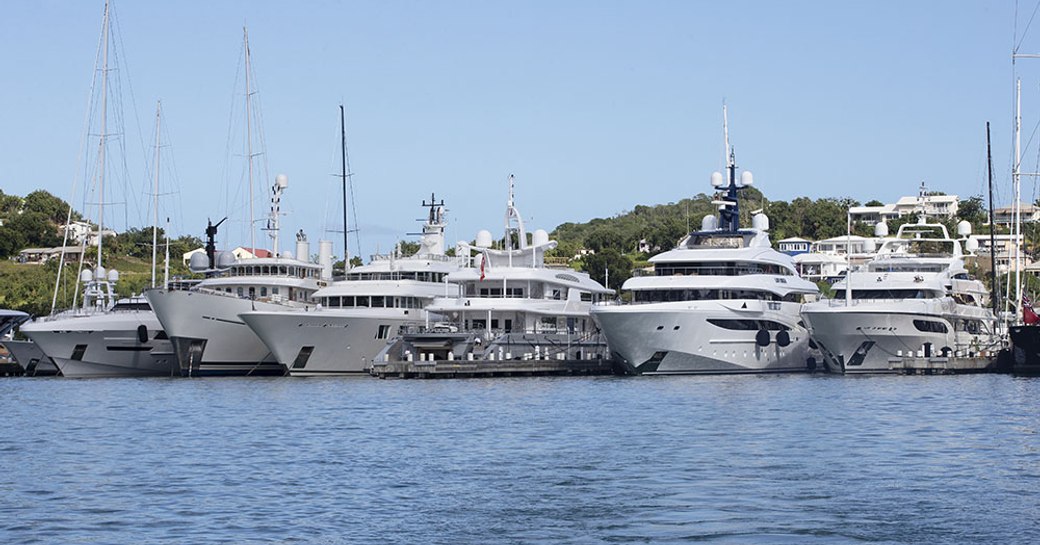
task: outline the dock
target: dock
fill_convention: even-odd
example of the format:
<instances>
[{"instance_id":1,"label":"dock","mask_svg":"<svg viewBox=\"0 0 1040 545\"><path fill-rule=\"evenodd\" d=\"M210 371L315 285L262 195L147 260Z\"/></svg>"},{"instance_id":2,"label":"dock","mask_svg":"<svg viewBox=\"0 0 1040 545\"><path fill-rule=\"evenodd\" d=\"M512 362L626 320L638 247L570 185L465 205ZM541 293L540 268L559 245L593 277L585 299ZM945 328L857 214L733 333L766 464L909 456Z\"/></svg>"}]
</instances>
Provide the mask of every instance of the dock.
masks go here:
<instances>
[{"instance_id":1,"label":"dock","mask_svg":"<svg viewBox=\"0 0 1040 545\"><path fill-rule=\"evenodd\" d=\"M893 357L888 360L890 370L907 375L938 375L984 373L1004 373L1008 371L1003 361L997 357Z\"/></svg>"},{"instance_id":2,"label":"dock","mask_svg":"<svg viewBox=\"0 0 1040 545\"><path fill-rule=\"evenodd\" d=\"M413 378L424 379L447 378L472 378L526 376L586 376L615 374L613 361L605 359L585 359L581 360L569 359L520 359L518 360L448 360L375 362L368 372L379 379L393 378Z\"/></svg>"}]
</instances>

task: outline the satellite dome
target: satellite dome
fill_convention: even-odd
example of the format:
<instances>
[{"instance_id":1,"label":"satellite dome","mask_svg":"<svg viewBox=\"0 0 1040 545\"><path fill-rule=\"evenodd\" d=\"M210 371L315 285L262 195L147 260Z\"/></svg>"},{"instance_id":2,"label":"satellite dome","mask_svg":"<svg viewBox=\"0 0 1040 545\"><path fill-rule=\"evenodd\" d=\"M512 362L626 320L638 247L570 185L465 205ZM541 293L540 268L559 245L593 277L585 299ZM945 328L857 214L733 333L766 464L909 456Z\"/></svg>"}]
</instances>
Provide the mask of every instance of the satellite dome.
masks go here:
<instances>
[{"instance_id":1,"label":"satellite dome","mask_svg":"<svg viewBox=\"0 0 1040 545\"><path fill-rule=\"evenodd\" d=\"M232 252L225 251L221 251L217 252L216 259L216 267L220 269L224 269L229 268L237 260Z\"/></svg>"},{"instance_id":2,"label":"satellite dome","mask_svg":"<svg viewBox=\"0 0 1040 545\"><path fill-rule=\"evenodd\" d=\"M532 244L536 247L544 245L549 242L549 235L544 229L538 229L533 232L532 238Z\"/></svg>"},{"instance_id":3,"label":"satellite dome","mask_svg":"<svg viewBox=\"0 0 1040 545\"><path fill-rule=\"evenodd\" d=\"M95 279L98 280L104 280L106 277L106 272L107 272L105 268L101 266L98 266L95 270Z\"/></svg>"},{"instance_id":4,"label":"satellite dome","mask_svg":"<svg viewBox=\"0 0 1040 545\"><path fill-rule=\"evenodd\" d=\"M957 224L957 232L958 236L965 237L971 235L972 231L972 226L970 222L966 221L962 221Z\"/></svg>"},{"instance_id":5,"label":"satellite dome","mask_svg":"<svg viewBox=\"0 0 1040 545\"><path fill-rule=\"evenodd\" d=\"M207 254L199 252L191 255L189 261L189 269L193 272L200 272L209 268L209 260Z\"/></svg>"},{"instance_id":6,"label":"satellite dome","mask_svg":"<svg viewBox=\"0 0 1040 545\"><path fill-rule=\"evenodd\" d=\"M864 242L863 249L865 253L875 253L877 248L876 243L873 239L866 239Z\"/></svg>"},{"instance_id":7,"label":"satellite dome","mask_svg":"<svg viewBox=\"0 0 1040 545\"><path fill-rule=\"evenodd\" d=\"M282 256L280 256L284 259L290 260L295 258L294 254L291 250L287 250L282 252Z\"/></svg>"},{"instance_id":8,"label":"satellite dome","mask_svg":"<svg viewBox=\"0 0 1040 545\"><path fill-rule=\"evenodd\" d=\"M475 242L475 246L482 248L491 248L493 239L490 231L486 230L482 230L477 233Z\"/></svg>"},{"instance_id":9,"label":"satellite dome","mask_svg":"<svg viewBox=\"0 0 1040 545\"><path fill-rule=\"evenodd\" d=\"M278 187L284 189L288 186L288 180L287 176L283 174L276 175L275 182Z\"/></svg>"},{"instance_id":10,"label":"satellite dome","mask_svg":"<svg viewBox=\"0 0 1040 545\"><path fill-rule=\"evenodd\" d=\"M874 231L876 237L887 237L889 234L887 223L883 221L876 223Z\"/></svg>"},{"instance_id":11,"label":"satellite dome","mask_svg":"<svg viewBox=\"0 0 1040 545\"><path fill-rule=\"evenodd\" d=\"M753 176L750 171L742 171L740 179L740 183L741 187L751 187L754 183Z\"/></svg>"},{"instance_id":12,"label":"satellite dome","mask_svg":"<svg viewBox=\"0 0 1040 545\"><path fill-rule=\"evenodd\" d=\"M721 188L724 184L724 178L721 172L713 172L711 175L711 185L715 188Z\"/></svg>"},{"instance_id":13,"label":"satellite dome","mask_svg":"<svg viewBox=\"0 0 1040 545\"><path fill-rule=\"evenodd\" d=\"M965 249L968 253L973 254L979 249L979 243L978 238L972 237L965 240Z\"/></svg>"},{"instance_id":14,"label":"satellite dome","mask_svg":"<svg viewBox=\"0 0 1040 545\"><path fill-rule=\"evenodd\" d=\"M712 215L706 215L702 218L701 231L713 231L717 229L717 220L716 216Z\"/></svg>"},{"instance_id":15,"label":"satellite dome","mask_svg":"<svg viewBox=\"0 0 1040 545\"><path fill-rule=\"evenodd\" d=\"M88 270L83 270L80 274L80 281L83 282L88 282L92 280L93 276L93 275L92 271Z\"/></svg>"},{"instance_id":16,"label":"satellite dome","mask_svg":"<svg viewBox=\"0 0 1040 545\"><path fill-rule=\"evenodd\" d=\"M762 231L768 231L770 226L768 217L763 213L758 213L753 216L752 221L752 227L757 230Z\"/></svg>"},{"instance_id":17,"label":"satellite dome","mask_svg":"<svg viewBox=\"0 0 1040 545\"><path fill-rule=\"evenodd\" d=\"M119 278L119 274L116 269L112 269L108 271L107 278L110 283L114 283L118 282Z\"/></svg>"}]
</instances>

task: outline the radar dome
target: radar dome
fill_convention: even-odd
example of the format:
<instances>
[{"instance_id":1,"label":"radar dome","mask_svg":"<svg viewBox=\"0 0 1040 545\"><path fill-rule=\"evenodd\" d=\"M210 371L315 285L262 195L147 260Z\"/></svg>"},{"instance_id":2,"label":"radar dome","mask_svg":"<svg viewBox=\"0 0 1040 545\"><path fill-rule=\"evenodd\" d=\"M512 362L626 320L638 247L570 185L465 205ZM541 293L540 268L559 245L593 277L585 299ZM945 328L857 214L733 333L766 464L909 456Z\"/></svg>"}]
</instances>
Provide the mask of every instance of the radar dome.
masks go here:
<instances>
[{"instance_id":1,"label":"radar dome","mask_svg":"<svg viewBox=\"0 0 1040 545\"><path fill-rule=\"evenodd\" d=\"M287 176L283 174L277 175L275 180L277 187L284 189L288 186L288 180Z\"/></svg>"},{"instance_id":2,"label":"radar dome","mask_svg":"<svg viewBox=\"0 0 1040 545\"><path fill-rule=\"evenodd\" d=\"M237 260L232 252L222 251L217 253L216 258L216 267L222 269L229 268Z\"/></svg>"},{"instance_id":3,"label":"radar dome","mask_svg":"<svg viewBox=\"0 0 1040 545\"><path fill-rule=\"evenodd\" d=\"M209 261L207 255L203 253L196 253L191 255L189 262L189 269L193 272L200 272L209 268Z\"/></svg>"},{"instance_id":4,"label":"radar dome","mask_svg":"<svg viewBox=\"0 0 1040 545\"><path fill-rule=\"evenodd\" d=\"M536 247L544 245L549 242L549 235L544 229L538 229L533 232L532 238L532 245Z\"/></svg>"},{"instance_id":5,"label":"radar dome","mask_svg":"<svg viewBox=\"0 0 1040 545\"><path fill-rule=\"evenodd\" d=\"M967 237L972 234L972 227L970 222L966 221L962 221L957 224L957 234L962 237Z\"/></svg>"},{"instance_id":6,"label":"radar dome","mask_svg":"<svg viewBox=\"0 0 1040 545\"><path fill-rule=\"evenodd\" d=\"M762 213L758 213L753 216L752 221L752 227L757 230L762 231L768 231L770 226L768 217Z\"/></svg>"},{"instance_id":7,"label":"radar dome","mask_svg":"<svg viewBox=\"0 0 1040 545\"><path fill-rule=\"evenodd\" d=\"M863 249L865 253L875 253L877 248L875 241L872 239L866 239L864 242Z\"/></svg>"},{"instance_id":8,"label":"radar dome","mask_svg":"<svg viewBox=\"0 0 1040 545\"><path fill-rule=\"evenodd\" d=\"M119 274L117 270L113 269L108 271L107 278L110 283L114 283L118 282L119 278Z\"/></svg>"},{"instance_id":9,"label":"radar dome","mask_svg":"<svg viewBox=\"0 0 1040 545\"><path fill-rule=\"evenodd\" d=\"M979 249L979 243L978 238L972 237L965 240L965 249L968 253L973 254Z\"/></svg>"},{"instance_id":10,"label":"radar dome","mask_svg":"<svg viewBox=\"0 0 1040 545\"><path fill-rule=\"evenodd\" d=\"M103 266L99 266L94 270L96 280L104 280L106 277L106 270Z\"/></svg>"},{"instance_id":11,"label":"radar dome","mask_svg":"<svg viewBox=\"0 0 1040 545\"><path fill-rule=\"evenodd\" d=\"M92 280L93 275L92 271L88 270L83 270L80 274L80 281L83 282L88 282Z\"/></svg>"},{"instance_id":12,"label":"radar dome","mask_svg":"<svg viewBox=\"0 0 1040 545\"><path fill-rule=\"evenodd\" d=\"M712 215L706 215L702 218L701 231L713 231L717 229L717 220L716 216Z\"/></svg>"},{"instance_id":13,"label":"radar dome","mask_svg":"<svg viewBox=\"0 0 1040 545\"><path fill-rule=\"evenodd\" d=\"M486 230L482 230L477 233L475 242L475 246L481 248L491 248L493 239L490 231Z\"/></svg>"},{"instance_id":14,"label":"radar dome","mask_svg":"<svg viewBox=\"0 0 1040 545\"><path fill-rule=\"evenodd\" d=\"M874 230L875 236L880 237L887 237L889 234L887 223L883 221L876 223Z\"/></svg>"},{"instance_id":15,"label":"radar dome","mask_svg":"<svg viewBox=\"0 0 1040 545\"><path fill-rule=\"evenodd\" d=\"M295 257L294 253L290 250L285 250L284 252L283 250L281 257L284 259L291 260L295 258Z\"/></svg>"},{"instance_id":16,"label":"radar dome","mask_svg":"<svg viewBox=\"0 0 1040 545\"><path fill-rule=\"evenodd\" d=\"M741 173L740 182L741 187L748 187L754 185L753 174L749 171L745 171Z\"/></svg>"},{"instance_id":17,"label":"radar dome","mask_svg":"<svg viewBox=\"0 0 1040 545\"><path fill-rule=\"evenodd\" d=\"M722 173L718 172L713 172L711 175L711 185L716 188L721 188L724 184L724 179Z\"/></svg>"}]
</instances>

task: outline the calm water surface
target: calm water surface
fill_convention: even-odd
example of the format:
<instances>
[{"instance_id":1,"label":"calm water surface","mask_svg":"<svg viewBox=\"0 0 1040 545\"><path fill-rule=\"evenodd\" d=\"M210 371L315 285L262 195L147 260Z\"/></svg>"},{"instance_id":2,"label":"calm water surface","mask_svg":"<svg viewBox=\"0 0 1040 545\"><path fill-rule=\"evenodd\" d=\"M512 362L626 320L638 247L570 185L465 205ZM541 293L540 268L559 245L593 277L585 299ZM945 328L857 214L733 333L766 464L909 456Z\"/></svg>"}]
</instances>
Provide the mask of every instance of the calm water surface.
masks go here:
<instances>
[{"instance_id":1,"label":"calm water surface","mask_svg":"<svg viewBox=\"0 0 1040 545\"><path fill-rule=\"evenodd\" d=\"M133 379L117 380L1 379L0 389L5 419L0 435L0 543L688 543L1040 543L1040 380L985 375L950 377L884 377L770 376L643 378L536 378L434 381L267 379Z\"/></svg>"}]
</instances>

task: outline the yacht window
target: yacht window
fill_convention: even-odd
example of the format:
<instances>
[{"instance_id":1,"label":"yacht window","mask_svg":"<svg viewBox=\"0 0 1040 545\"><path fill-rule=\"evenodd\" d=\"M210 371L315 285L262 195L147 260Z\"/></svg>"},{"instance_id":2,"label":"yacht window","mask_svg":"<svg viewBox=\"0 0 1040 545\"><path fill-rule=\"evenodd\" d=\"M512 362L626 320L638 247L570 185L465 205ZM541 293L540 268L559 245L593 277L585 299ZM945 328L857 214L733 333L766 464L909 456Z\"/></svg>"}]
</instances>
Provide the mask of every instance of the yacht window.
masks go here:
<instances>
[{"instance_id":1,"label":"yacht window","mask_svg":"<svg viewBox=\"0 0 1040 545\"><path fill-rule=\"evenodd\" d=\"M391 327L390 325L379 325L377 334L375 338L378 339L386 339L388 338Z\"/></svg>"},{"instance_id":2,"label":"yacht window","mask_svg":"<svg viewBox=\"0 0 1040 545\"><path fill-rule=\"evenodd\" d=\"M371 306L375 308L383 308L385 305L384 296L372 296L371 299Z\"/></svg>"},{"instance_id":3,"label":"yacht window","mask_svg":"<svg viewBox=\"0 0 1040 545\"><path fill-rule=\"evenodd\" d=\"M248 288L248 295L249 299L255 299L256 295L256 288L252 286Z\"/></svg>"},{"instance_id":4,"label":"yacht window","mask_svg":"<svg viewBox=\"0 0 1040 545\"><path fill-rule=\"evenodd\" d=\"M476 330L483 330L487 328L487 323L485 319L473 319L472 322L472 328Z\"/></svg>"},{"instance_id":5,"label":"yacht window","mask_svg":"<svg viewBox=\"0 0 1040 545\"><path fill-rule=\"evenodd\" d=\"M238 287L237 290L237 294L239 297L243 297L244 295L244 290L242 287Z\"/></svg>"},{"instance_id":6,"label":"yacht window","mask_svg":"<svg viewBox=\"0 0 1040 545\"><path fill-rule=\"evenodd\" d=\"M718 327L729 330L750 331L755 331L763 329L773 331L786 331L791 329L788 326L774 321L766 320L736 319L708 319L707 322Z\"/></svg>"},{"instance_id":7,"label":"yacht window","mask_svg":"<svg viewBox=\"0 0 1040 545\"><path fill-rule=\"evenodd\" d=\"M592 302L593 300L593 294L590 292L581 292L581 301L586 302Z\"/></svg>"},{"instance_id":8,"label":"yacht window","mask_svg":"<svg viewBox=\"0 0 1040 545\"><path fill-rule=\"evenodd\" d=\"M265 275L270 275L270 267L268 266L263 266L262 269L262 274Z\"/></svg>"},{"instance_id":9,"label":"yacht window","mask_svg":"<svg viewBox=\"0 0 1040 545\"><path fill-rule=\"evenodd\" d=\"M285 266L279 266L279 275L284 276L287 274L287 267Z\"/></svg>"},{"instance_id":10,"label":"yacht window","mask_svg":"<svg viewBox=\"0 0 1040 545\"><path fill-rule=\"evenodd\" d=\"M941 322L916 319L918 320L913 320L914 326L921 332L948 333L948 329L945 323Z\"/></svg>"},{"instance_id":11,"label":"yacht window","mask_svg":"<svg viewBox=\"0 0 1040 545\"><path fill-rule=\"evenodd\" d=\"M358 296L355 298L356 304L355 302L356 307L366 308L370 306L369 302L369 298L365 296Z\"/></svg>"},{"instance_id":12,"label":"yacht window","mask_svg":"<svg viewBox=\"0 0 1040 545\"><path fill-rule=\"evenodd\" d=\"M278 295L279 293L279 287L277 286L275 286L271 288L273 296L274 295Z\"/></svg>"}]
</instances>

